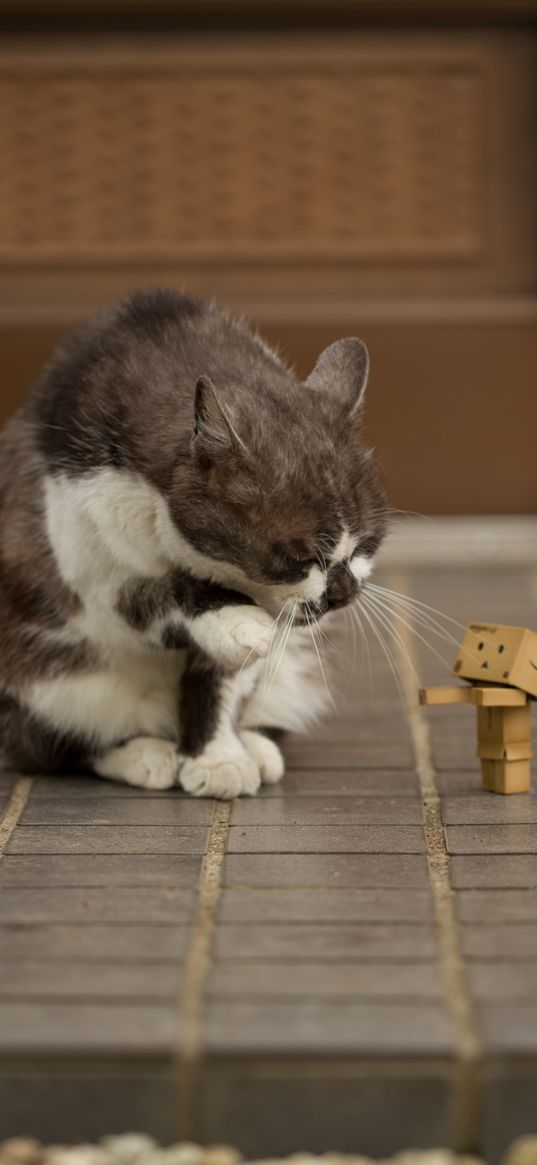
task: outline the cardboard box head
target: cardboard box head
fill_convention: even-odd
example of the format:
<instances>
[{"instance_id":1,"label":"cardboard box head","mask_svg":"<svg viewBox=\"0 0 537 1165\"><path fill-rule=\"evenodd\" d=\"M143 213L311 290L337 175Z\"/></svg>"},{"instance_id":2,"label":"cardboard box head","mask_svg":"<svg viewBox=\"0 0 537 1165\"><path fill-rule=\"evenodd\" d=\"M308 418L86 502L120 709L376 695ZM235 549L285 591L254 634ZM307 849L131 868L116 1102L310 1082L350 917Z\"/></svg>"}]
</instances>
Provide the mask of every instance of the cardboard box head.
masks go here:
<instances>
[{"instance_id":1,"label":"cardboard box head","mask_svg":"<svg viewBox=\"0 0 537 1165\"><path fill-rule=\"evenodd\" d=\"M523 628L473 622L468 625L453 668L453 674L460 678L487 683L513 686L537 698L537 633Z\"/></svg>"}]
</instances>

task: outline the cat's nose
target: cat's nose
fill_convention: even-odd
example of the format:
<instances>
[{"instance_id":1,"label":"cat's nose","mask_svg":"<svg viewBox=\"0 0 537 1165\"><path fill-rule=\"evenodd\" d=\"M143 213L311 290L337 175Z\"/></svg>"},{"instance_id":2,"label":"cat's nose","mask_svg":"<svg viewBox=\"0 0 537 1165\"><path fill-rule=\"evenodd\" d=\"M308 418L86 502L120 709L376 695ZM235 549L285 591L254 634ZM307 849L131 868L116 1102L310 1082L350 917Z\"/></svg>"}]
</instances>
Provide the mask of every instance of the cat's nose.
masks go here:
<instances>
[{"instance_id":1,"label":"cat's nose","mask_svg":"<svg viewBox=\"0 0 537 1165\"><path fill-rule=\"evenodd\" d=\"M342 561L331 568L328 575L325 595L328 609L335 609L349 604L358 595L359 584L346 563Z\"/></svg>"}]
</instances>

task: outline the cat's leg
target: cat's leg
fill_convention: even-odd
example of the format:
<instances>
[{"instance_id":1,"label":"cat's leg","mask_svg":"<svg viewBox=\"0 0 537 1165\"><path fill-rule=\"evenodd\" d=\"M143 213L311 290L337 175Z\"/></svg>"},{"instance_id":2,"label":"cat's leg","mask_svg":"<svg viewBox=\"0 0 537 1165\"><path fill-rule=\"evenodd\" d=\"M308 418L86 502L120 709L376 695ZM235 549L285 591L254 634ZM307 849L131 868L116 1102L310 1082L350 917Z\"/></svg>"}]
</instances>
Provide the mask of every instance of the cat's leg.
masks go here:
<instances>
[{"instance_id":1,"label":"cat's leg","mask_svg":"<svg viewBox=\"0 0 537 1165\"><path fill-rule=\"evenodd\" d=\"M235 670L243 668L268 654L274 627L274 620L267 612L251 603L225 605L222 597L222 606L200 611L193 615L186 613L179 608L169 612L161 619L152 633L158 643L174 647L174 630L178 635L178 643L183 646L184 640L180 637L186 633L186 640L195 645L217 665L224 669Z\"/></svg>"},{"instance_id":2,"label":"cat's leg","mask_svg":"<svg viewBox=\"0 0 537 1165\"><path fill-rule=\"evenodd\" d=\"M170 649L196 646L222 668L234 671L268 654L275 621L269 614L245 595L205 579L197 579L188 573L177 568L161 579L133 579L121 589L115 612L153 647Z\"/></svg>"},{"instance_id":3,"label":"cat's leg","mask_svg":"<svg viewBox=\"0 0 537 1165\"><path fill-rule=\"evenodd\" d=\"M144 788L163 789L176 785L181 761L179 749L178 691L186 653L163 651L115 658L113 665L95 671L48 678L28 686L25 692L28 714L53 741L78 741L78 768ZM38 755L44 756L44 748L40 746Z\"/></svg>"},{"instance_id":4,"label":"cat's leg","mask_svg":"<svg viewBox=\"0 0 537 1165\"><path fill-rule=\"evenodd\" d=\"M139 736L108 750L101 755L92 759L91 766L93 772L102 777L119 780L133 786L155 790L164 790L178 784L178 778L182 760L176 743L159 738Z\"/></svg>"},{"instance_id":5,"label":"cat's leg","mask_svg":"<svg viewBox=\"0 0 537 1165\"><path fill-rule=\"evenodd\" d=\"M79 729L74 726L60 730L43 722L14 698L3 696L0 700L1 761L3 766L30 773L91 771L100 776L123 781L129 784L150 789L166 789L176 784L181 760L176 742L145 736L136 737L119 746L104 749L97 755L91 755L91 749Z\"/></svg>"},{"instance_id":6,"label":"cat's leg","mask_svg":"<svg viewBox=\"0 0 537 1165\"><path fill-rule=\"evenodd\" d=\"M262 669L257 683L250 697L241 710L239 732L241 739L251 754L256 759L263 783L275 783L283 777L285 765L282 753L274 737L280 735L282 730L305 731L326 707L327 694L319 675L317 659L310 641L299 628L290 634L285 652L278 665L275 674L272 670Z\"/></svg>"},{"instance_id":7,"label":"cat's leg","mask_svg":"<svg viewBox=\"0 0 537 1165\"><path fill-rule=\"evenodd\" d=\"M251 695L259 674L258 662L235 673L226 673L200 652L192 651L181 682L181 750L188 755L180 771L180 783L185 790L197 796L231 799L241 795L252 795L257 792L262 778L259 759L237 733L237 721L243 704Z\"/></svg>"}]
</instances>

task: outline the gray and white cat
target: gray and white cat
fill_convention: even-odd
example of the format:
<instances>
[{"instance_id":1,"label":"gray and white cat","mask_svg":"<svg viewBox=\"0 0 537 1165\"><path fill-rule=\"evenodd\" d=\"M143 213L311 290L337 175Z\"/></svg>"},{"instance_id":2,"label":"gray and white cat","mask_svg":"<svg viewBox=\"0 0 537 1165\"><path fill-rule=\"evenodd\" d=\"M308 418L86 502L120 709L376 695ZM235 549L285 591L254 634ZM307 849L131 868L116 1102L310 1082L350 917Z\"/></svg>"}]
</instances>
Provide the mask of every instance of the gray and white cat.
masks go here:
<instances>
[{"instance_id":1,"label":"gray and white cat","mask_svg":"<svg viewBox=\"0 0 537 1165\"><path fill-rule=\"evenodd\" d=\"M137 293L80 329L60 348L0 437L0 742L3 765L29 772L81 769L146 788L163 789L177 784L195 795L225 797L255 793L261 782L276 782L284 772L280 750L264 729L303 729L325 703L306 623L356 598L385 530L385 496L372 453L360 441L360 414L367 372L367 350L358 339L342 339L326 349L303 384L250 328L200 299L165 289ZM265 667L271 641L284 625L290 636L279 666Z\"/></svg>"}]
</instances>

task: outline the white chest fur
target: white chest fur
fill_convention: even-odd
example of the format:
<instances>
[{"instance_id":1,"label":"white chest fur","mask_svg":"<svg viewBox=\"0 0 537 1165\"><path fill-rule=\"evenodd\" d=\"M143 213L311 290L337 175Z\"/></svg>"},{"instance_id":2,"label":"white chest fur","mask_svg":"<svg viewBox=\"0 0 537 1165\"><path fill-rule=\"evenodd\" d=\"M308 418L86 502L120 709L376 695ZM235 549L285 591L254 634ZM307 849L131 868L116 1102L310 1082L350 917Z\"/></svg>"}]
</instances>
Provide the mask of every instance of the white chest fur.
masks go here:
<instances>
[{"instance_id":1,"label":"white chest fur","mask_svg":"<svg viewBox=\"0 0 537 1165\"><path fill-rule=\"evenodd\" d=\"M82 731L104 745L139 734L178 738L178 682L184 663L184 653L154 650L141 633L132 629L115 609L119 591L132 577L160 577L172 563L161 547L156 512L163 499L140 478L109 469L76 479L63 475L48 478L45 487L47 532L62 578L81 599L84 608L71 619L58 637L73 644L85 640L96 652L100 664L91 672L32 684L24 695L33 710L60 731Z\"/></svg>"}]
</instances>

